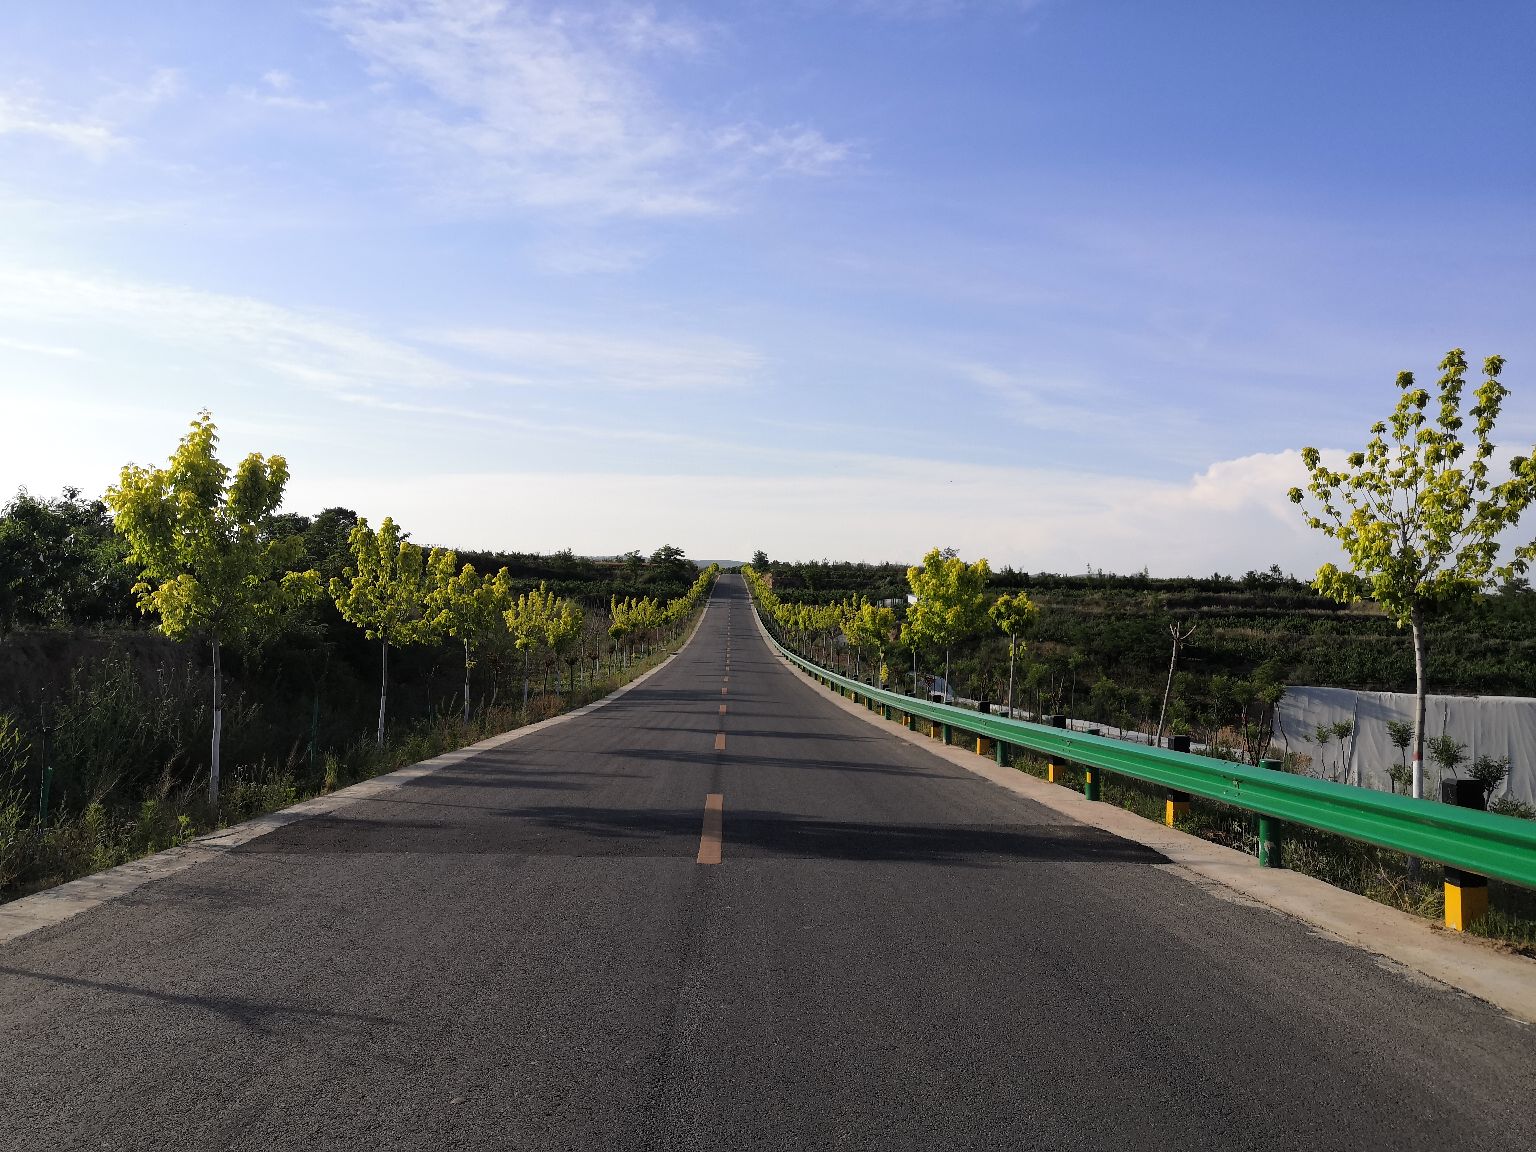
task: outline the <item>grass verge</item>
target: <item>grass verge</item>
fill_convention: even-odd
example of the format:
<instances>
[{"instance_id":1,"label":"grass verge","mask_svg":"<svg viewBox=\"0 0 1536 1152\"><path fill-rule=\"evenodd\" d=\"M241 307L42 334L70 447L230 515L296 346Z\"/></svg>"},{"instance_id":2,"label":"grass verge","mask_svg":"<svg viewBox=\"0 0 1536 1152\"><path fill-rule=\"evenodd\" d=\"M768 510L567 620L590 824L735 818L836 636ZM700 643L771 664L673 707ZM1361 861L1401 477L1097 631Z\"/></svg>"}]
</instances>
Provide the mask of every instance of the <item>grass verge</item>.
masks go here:
<instances>
[{"instance_id":1,"label":"grass verge","mask_svg":"<svg viewBox=\"0 0 1536 1152\"><path fill-rule=\"evenodd\" d=\"M177 787L168 769L157 786L133 808L92 803L81 812L59 813L46 823L24 822L20 806L0 804L0 904L185 843L196 837L392 771L583 706L607 696L662 663L685 642L661 649L565 694L535 692L525 710L520 704L491 707L465 723L460 716L437 716L389 737L382 746L364 736L343 750L327 752L312 764L296 753L286 763L237 766L226 778L217 811L207 803L206 784Z\"/></svg>"}]
</instances>

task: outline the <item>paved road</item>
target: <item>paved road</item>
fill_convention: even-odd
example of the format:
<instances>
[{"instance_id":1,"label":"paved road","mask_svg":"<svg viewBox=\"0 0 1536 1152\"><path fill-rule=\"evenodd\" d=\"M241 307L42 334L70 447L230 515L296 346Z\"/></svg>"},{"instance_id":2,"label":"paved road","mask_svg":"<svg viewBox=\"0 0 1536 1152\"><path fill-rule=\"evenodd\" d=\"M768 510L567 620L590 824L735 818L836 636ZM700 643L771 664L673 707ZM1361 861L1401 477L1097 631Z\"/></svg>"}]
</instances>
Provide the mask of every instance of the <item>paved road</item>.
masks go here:
<instances>
[{"instance_id":1,"label":"paved road","mask_svg":"<svg viewBox=\"0 0 1536 1152\"><path fill-rule=\"evenodd\" d=\"M1536 1033L1469 999L1415 982L1269 911L1217 898L1160 868L1157 855L1012 796L836 708L774 659L757 634L739 581L723 578L694 643L655 678L609 706L332 816L296 824L0 951L0 1149L913 1149L1500 1149L1536 1144ZM723 797L719 866L701 864L708 796Z\"/></svg>"}]
</instances>

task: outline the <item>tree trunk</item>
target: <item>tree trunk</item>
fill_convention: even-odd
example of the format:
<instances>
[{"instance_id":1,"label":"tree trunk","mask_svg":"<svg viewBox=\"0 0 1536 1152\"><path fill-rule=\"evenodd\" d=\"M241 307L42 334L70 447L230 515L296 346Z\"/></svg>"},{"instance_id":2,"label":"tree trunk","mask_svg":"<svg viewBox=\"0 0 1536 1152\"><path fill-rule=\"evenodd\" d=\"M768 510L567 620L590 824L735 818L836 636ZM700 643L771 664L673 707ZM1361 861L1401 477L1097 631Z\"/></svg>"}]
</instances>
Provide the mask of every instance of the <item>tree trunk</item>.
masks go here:
<instances>
[{"instance_id":1,"label":"tree trunk","mask_svg":"<svg viewBox=\"0 0 1536 1152\"><path fill-rule=\"evenodd\" d=\"M530 650L525 647L524 652L525 657L524 668L522 702L522 707L525 717L528 709L530 685Z\"/></svg>"},{"instance_id":2,"label":"tree trunk","mask_svg":"<svg viewBox=\"0 0 1536 1152\"><path fill-rule=\"evenodd\" d=\"M389 645L387 639L381 641L381 666L380 699L376 740L380 747L384 745L387 705L388 659Z\"/></svg>"},{"instance_id":3,"label":"tree trunk","mask_svg":"<svg viewBox=\"0 0 1536 1152\"><path fill-rule=\"evenodd\" d=\"M952 690L950 679L951 674L950 667L950 647L946 644L945 653L945 659L944 698L943 702L947 704L951 702Z\"/></svg>"},{"instance_id":4,"label":"tree trunk","mask_svg":"<svg viewBox=\"0 0 1536 1152\"><path fill-rule=\"evenodd\" d=\"M209 797L211 807L217 812L220 794L222 719L223 706L222 700L221 647L220 639L216 636L211 640L212 656L212 684L213 692L210 779Z\"/></svg>"},{"instance_id":5,"label":"tree trunk","mask_svg":"<svg viewBox=\"0 0 1536 1152\"><path fill-rule=\"evenodd\" d=\"M1016 635L1010 635L1010 649L1009 672L1007 699L1007 714L1010 719L1014 716L1015 661L1016 655Z\"/></svg>"},{"instance_id":6,"label":"tree trunk","mask_svg":"<svg viewBox=\"0 0 1536 1152\"><path fill-rule=\"evenodd\" d=\"M1179 645L1179 639L1175 631L1173 639L1172 655L1156 732L1153 743L1155 747L1161 747L1161 743L1171 690L1171 685L1176 665Z\"/></svg>"},{"instance_id":7,"label":"tree trunk","mask_svg":"<svg viewBox=\"0 0 1536 1152\"><path fill-rule=\"evenodd\" d=\"M1410 620L1415 661L1415 702L1412 753L1412 795L1416 798L1424 798L1424 781L1423 760L1426 701L1426 677L1425 660L1426 650L1422 610L1416 606L1412 609Z\"/></svg>"},{"instance_id":8,"label":"tree trunk","mask_svg":"<svg viewBox=\"0 0 1536 1152\"><path fill-rule=\"evenodd\" d=\"M465 663L464 695L463 721L466 726L470 723L470 714L471 672L473 663L469 641L465 639L464 643Z\"/></svg>"}]
</instances>

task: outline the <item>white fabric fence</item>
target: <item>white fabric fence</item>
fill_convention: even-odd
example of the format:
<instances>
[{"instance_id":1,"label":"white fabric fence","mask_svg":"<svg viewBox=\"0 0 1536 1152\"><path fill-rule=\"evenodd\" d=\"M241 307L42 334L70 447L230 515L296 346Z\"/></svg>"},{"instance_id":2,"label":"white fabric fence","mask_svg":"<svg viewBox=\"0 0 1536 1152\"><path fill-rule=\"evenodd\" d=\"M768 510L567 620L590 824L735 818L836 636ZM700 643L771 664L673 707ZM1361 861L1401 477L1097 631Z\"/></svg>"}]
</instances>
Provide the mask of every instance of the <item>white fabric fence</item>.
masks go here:
<instances>
[{"instance_id":1,"label":"white fabric fence","mask_svg":"<svg viewBox=\"0 0 1536 1152\"><path fill-rule=\"evenodd\" d=\"M1288 686L1280 704L1271 756L1280 749L1312 757L1314 770L1322 764L1338 766L1343 782L1385 790L1390 789L1389 765L1399 765L1402 755L1389 739L1387 720L1413 721L1414 696L1404 693L1371 692L1322 687ZM1536 805L1536 698L1440 696L1429 695L1426 710L1426 739L1446 733L1467 749L1467 760L1459 771L1464 778L1473 760L1484 755L1510 759L1510 775L1493 793ZM1313 739L1316 727L1353 720L1355 727L1354 739L1320 745ZM1425 753L1426 792L1438 796L1439 769Z\"/></svg>"}]
</instances>

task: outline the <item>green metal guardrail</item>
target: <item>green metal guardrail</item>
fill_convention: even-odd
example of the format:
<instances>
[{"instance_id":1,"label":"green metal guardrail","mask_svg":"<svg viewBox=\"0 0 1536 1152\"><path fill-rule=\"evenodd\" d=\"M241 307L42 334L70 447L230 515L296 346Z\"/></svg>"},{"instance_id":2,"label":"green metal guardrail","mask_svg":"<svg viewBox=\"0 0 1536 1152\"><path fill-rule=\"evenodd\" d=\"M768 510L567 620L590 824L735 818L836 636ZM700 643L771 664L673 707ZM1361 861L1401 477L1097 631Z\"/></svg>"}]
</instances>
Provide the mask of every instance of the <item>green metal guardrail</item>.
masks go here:
<instances>
[{"instance_id":1,"label":"green metal guardrail","mask_svg":"<svg viewBox=\"0 0 1536 1152\"><path fill-rule=\"evenodd\" d=\"M1438 862L1462 870L1536 888L1536 821L1369 790L1203 756L1133 745L1110 738L1072 732L922 700L870 686L813 664L769 637L779 653L828 686L841 688L868 702L1010 746L1214 800L1278 820L1330 832Z\"/></svg>"}]
</instances>

